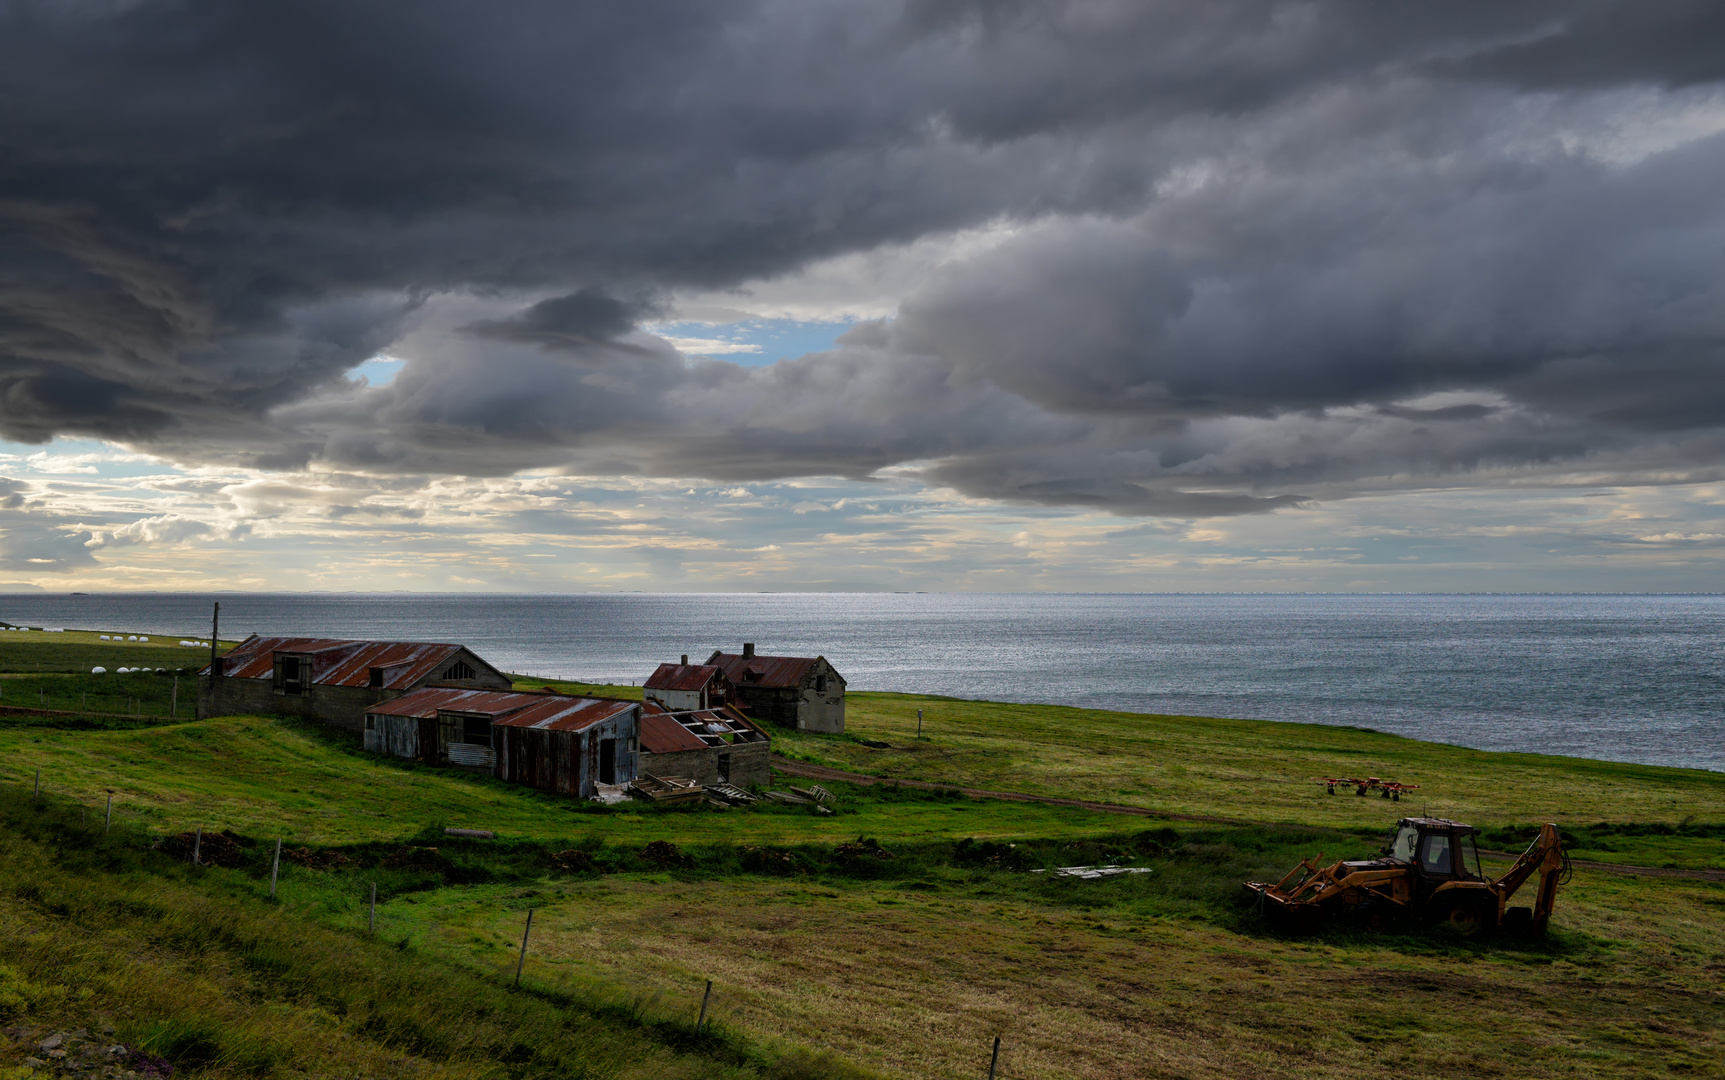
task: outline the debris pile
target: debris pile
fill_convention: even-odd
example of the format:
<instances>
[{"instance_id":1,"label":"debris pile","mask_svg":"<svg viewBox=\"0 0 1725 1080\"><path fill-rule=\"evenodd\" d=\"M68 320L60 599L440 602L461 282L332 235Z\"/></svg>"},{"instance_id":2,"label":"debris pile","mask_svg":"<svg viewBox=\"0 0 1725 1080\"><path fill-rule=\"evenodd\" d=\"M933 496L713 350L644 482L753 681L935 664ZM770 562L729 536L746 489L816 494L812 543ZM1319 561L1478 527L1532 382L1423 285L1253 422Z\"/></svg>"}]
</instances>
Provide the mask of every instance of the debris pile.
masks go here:
<instances>
[{"instance_id":1,"label":"debris pile","mask_svg":"<svg viewBox=\"0 0 1725 1080\"><path fill-rule=\"evenodd\" d=\"M629 790L632 795L655 803L667 805L702 801L705 797L702 786L693 780L682 777L659 777L649 773L644 773L631 782Z\"/></svg>"},{"instance_id":2,"label":"debris pile","mask_svg":"<svg viewBox=\"0 0 1725 1080\"><path fill-rule=\"evenodd\" d=\"M813 805L821 812L828 813L832 812L826 804L836 801L831 793L817 784L807 788L792 788L788 791L769 790L762 793L767 799L781 803L795 805Z\"/></svg>"},{"instance_id":3,"label":"debris pile","mask_svg":"<svg viewBox=\"0 0 1725 1080\"><path fill-rule=\"evenodd\" d=\"M728 782L706 786L705 793L708 801L717 805L728 806L738 806L747 805L758 801L756 797L747 791Z\"/></svg>"},{"instance_id":4,"label":"debris pile","mask_svg":"<svg viewBox=\"0 0 1725 1080\"><path fill-rule=\"evenodd\" d=\"M1145 867L1122 867L1115 864L1105 866L1075 866L1054 868L1054 875L1077 878L1084 880L1091 880L1122 875L1151 873L1153 869ZM1041 869L1032 869L1031 873L1039 874L1046 872Z\"/></svg>"},{"instance_id":5,"label":"debris pile","mask_svg":"<svg viewBox=\"0 0 1725 1080\"><path fill-rule=\"evenodd\" d=\"M99 1037L94 1037L84 1028L52 1034L40 1040L32 1054L21 1062L25 1070L20 1075L99 1077L105 1080L165 1080L173 1074L172 1065L164 1059L143 1050L112 1041L113 1027L105 1027Z\"/></svg>"}]
</instances>

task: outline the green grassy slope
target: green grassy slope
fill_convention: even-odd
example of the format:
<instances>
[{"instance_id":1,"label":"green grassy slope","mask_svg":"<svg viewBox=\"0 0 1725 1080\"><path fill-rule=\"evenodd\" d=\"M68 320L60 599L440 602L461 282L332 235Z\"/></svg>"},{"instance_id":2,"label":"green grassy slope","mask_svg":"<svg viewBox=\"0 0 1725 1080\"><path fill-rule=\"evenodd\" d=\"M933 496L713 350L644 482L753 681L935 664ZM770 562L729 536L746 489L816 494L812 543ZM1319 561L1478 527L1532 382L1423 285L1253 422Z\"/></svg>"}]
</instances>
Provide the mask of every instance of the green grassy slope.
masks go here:
<instances>
[{"instance_id":1,"label":"green grassy slope","mask_svg":"<svg viewBox=\"0 0 1725 1080\"><path fill-rule=\"evenodd\" d=\"M1315 847L1341 857L1371 850L1368 833L1160 824L1049 808L837 786L845 812L830 818L783 810L578 812L572 803L438 770L381 764L295 723L231 719L129 732L0 731L12 809L0 828L0 921L29 931L0 941L0 961L17 973L32 1023L68 1023L126 1000L137 1038L155 1037L203 1072L383 1071L368 1054L402 1054L401 1073L447 1067L456 1075L548 1075L604 1046L678 1076L770 1067L777 1039L798 1041L894 1076L969 1077L993 1033L1005 1034L1012 1077L1352 1075L1389 1066L1408 1078L1493 1074L1535 1077L1721 1075L1719 1025L1725 1013L1725 885L1581 873L1563 893L1553 934L1541 943L1451 941L1424 931L1368 937L1340 928L1306 941L1275 937L1234 901L1239 879L1276 872ZM537 911L527 977L539 998L594 1020L548 1053L545 1069L494 1060L522 1041L478 1007L456 1050L426 1039L431 1020L383 1008L407 992L385 978L390 953L362 936L370 884L379 884L378 937L438 986L437 1002L507 981L526 908ZM124 827L235 823L260 840L237 869L191 872L99 846L99 786L124 775ZM347 863L330 870L285 866L278 909L268 908L267 824L288 818L332 841ZM63 800L32 820L17 809L25 755L48 755L51 776L77 776L87 814ZM709 977L728 1042L708 1056L676 1041ZM1152 873L1091 884L1027 873L1031 867L1126 859ZM277 924L306 956L263 950L256 921L275 909L296 922ZM440 820L502 828L495 842L452 840L425 826ZM590 852L595 869L555 871L548 854L566 843ZM656 867L641 856L648 840L675 841L688 863ZM313 1037L317 1021L351 1037L331 1060ZM863 833L879 839L890 860L836 846ZM114 971L139 941L151 966ZM66 838L27 853L44 828ZM188 909L209 925L221 933L184 927ZM34 893L30 883L52 874L56 890ZM205 994L216 1022L195 1024ZM962 844L991 831L1005 843ZM258 979L284 963L293 977ZM72 986L99 988L79 1002Z\"/></svg>"},{"instance_id":2,"label":"green grassy slope","mask_svg":"<svg viewBox=\"0 0 1725 1080\"><path fill-rule=\"evenodd\" d=\"M14 789L0 791L0 1076L31 1076L17 1065L44 1034L80 1027L166 1059L182 1072L203 1076L600 1077L693 1080L789 1080L855 1074L832 1062L748 1039L720 1022L698 1031L684 1010L663 1009L623 988L557 985L531 974L515 989L510 966L459 964L400 940L317 919L268 898L255 874L191 867L148 849L148 836L126 825L106 834L100 824L74 819L60 800L36 801Z\"/></svg>"},{"instance_id":3,"label":"green grassy slope","mask_svg":"<svg viewBox=\"0 0 1725 1080\"><path fill-rule=\"evenodd\" d=\"M1543 821L1725 822L1725 774L1546 756L1483 752L1347 727L1167 716L866 693L847 696L847 732L839 737L777 731L775 749L790 756L871 774L966 784L993 789L1110 802L1172 812L1327 825L1368 824L1421 810L1474 823ZM1313 777L1374 775L1422 787L1400 804L1345 794L1326 796ZM924 709L924 739L916 738L917 709ZM863 746L863 740L887 742L888 750Z\"/></svg>"}]
</instances>

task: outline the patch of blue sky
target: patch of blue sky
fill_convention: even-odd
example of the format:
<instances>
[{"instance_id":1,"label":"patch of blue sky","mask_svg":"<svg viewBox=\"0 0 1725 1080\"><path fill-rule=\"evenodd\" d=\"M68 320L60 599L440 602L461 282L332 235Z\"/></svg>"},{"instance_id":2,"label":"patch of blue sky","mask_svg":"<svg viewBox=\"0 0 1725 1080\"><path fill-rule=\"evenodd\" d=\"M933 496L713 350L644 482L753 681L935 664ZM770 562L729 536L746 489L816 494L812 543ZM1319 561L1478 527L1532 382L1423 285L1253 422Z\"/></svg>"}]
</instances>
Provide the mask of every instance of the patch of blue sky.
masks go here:
<instances>
[{"instance_id":1,"label":"patch of blue sky","mask_svg":"<svg viewBox=\"0 0 1725 1080\"><path fill-rule=\"evenodd\" d=\"M177 471L173 466L135 454L120 447L97 440L58 438L45 445L37 445L0 441L0 474L21 478L32 476L78 476L101 479L111 479L156 475Z\"/></svg>"},{"instance_id":2,"label":"patch of blue sky","mask_svg":"<svg viewBox=\"0 0 1725 1080\"><path fill-rule=\"evenodd\" d=\"M654 324L643 328L665 338L686 355L722 359L746 366L762 366L833 348L838 338L854 325L854 320L810 321L783 319L750 319L733 323L714 323L687 321Z\"/></svg>"},{"instance_id":3,"label":"patch of blue sky","mask_svg":"<svg viewBox=\"0 0 1725 1080\"><path fill-rule=\"evenodd\" d=\"M403 368L407 361L386 356L375 356L350 370L349 375L365 378L371 387L380 387L389 385Z\"/></svg>"}]
</instances>

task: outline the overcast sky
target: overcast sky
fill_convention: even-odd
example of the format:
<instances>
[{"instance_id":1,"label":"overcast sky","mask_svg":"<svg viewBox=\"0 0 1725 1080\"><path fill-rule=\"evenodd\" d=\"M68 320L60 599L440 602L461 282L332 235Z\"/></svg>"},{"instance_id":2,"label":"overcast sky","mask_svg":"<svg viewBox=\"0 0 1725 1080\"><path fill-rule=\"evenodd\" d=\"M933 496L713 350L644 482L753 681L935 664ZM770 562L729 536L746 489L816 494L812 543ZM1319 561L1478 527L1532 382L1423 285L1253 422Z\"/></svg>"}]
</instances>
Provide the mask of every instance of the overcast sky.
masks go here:
<instances>
[{"instance_id":1,"label":"overcast sky","mask_svg":"<svg viewBox=\"0 0 1725 1080\"><path fill-rule=\"evenodd\" d=\"M0 585L52 589L1709 590L1725 581L1725 9L1716 2L976 2L637 0L631 3L0 0Z\"/></svg>"}]
</instances>

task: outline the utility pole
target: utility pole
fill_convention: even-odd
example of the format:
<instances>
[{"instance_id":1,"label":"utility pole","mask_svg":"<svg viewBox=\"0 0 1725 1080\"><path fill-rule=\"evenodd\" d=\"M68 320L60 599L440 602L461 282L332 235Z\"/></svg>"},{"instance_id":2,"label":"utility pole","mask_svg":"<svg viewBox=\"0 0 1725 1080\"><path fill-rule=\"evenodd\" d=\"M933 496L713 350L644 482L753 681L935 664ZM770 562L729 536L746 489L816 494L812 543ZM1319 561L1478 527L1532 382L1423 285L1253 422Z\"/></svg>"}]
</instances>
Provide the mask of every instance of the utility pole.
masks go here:
<instances>
[{"instance_id":1,"label":"utility pole","mask_svg":"<svg viewBox=\"0 0 1725 1080\"><path fill-rule=\"evenodd\" d=\"M212 619L211 651L210 658L210 670L212 682L219 676L218 657L219 639L219 617L220 603L215 601Z\"/></svg>"}]
</instances>

